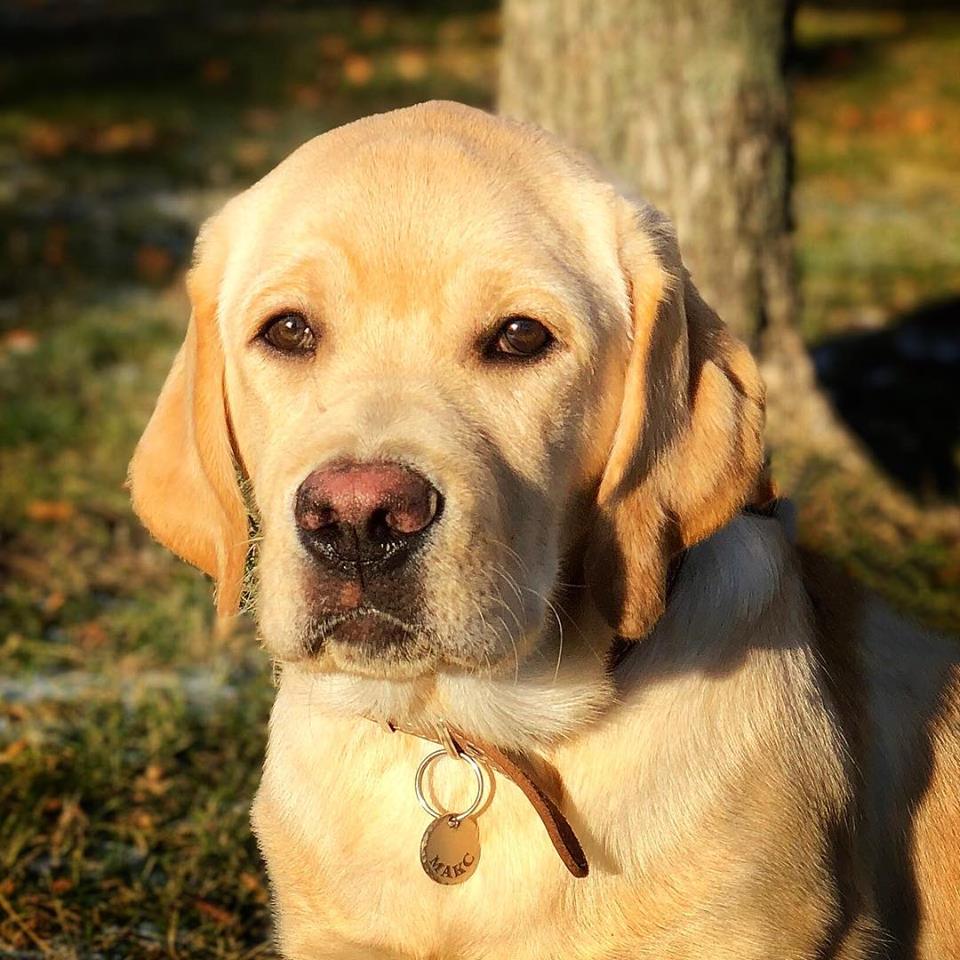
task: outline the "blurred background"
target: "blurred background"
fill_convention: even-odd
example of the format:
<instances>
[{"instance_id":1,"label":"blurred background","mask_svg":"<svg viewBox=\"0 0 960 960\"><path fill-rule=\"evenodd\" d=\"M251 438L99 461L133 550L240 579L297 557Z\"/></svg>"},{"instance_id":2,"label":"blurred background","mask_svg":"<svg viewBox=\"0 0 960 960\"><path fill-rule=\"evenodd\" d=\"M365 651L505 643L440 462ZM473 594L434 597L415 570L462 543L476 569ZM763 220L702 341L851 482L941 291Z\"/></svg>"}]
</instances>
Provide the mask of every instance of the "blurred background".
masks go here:
<instances>
[{"instance_id":1,"label":"blurred background","mask_svg":"<svg viewBox=\"0 0 960 960\"><path fill-rule=\"evenodd\" d=\"M175 0L1 0L0 25L0 957L268 957L270 949L267 889L246 816L259 773L271 694L270 668L249 622L219 632L212 626L209 582L155 545L131 515L124 486L125 467L186 325L184 271L199 222L307 138L358 116L437 96L536 119L583 148L674 216L688 263L707 298L760 354L770 386L773 472L799 504L803 538L928 625L960 632L960 12L953 3L803 3L789 10L776 0L605 0L525 0L379 4L206 2Z\"/></svg>"}]
</instances>

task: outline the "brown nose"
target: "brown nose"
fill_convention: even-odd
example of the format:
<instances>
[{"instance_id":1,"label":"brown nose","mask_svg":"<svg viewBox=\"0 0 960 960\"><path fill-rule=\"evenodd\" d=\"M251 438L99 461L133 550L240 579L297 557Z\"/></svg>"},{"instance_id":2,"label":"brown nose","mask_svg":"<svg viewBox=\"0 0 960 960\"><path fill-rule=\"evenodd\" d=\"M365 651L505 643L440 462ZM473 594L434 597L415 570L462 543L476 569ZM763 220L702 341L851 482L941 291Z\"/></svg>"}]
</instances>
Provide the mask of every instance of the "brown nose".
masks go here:
<instances>
[{"instance_id":1,"label":"brown nose","mask_svg":"<svg viewBox=\"0 0 960 960\"><path fill-rule=\"evenodd\" d=\"M311 473L301 484L296 496L295 517L302 541L315 557L330 566L353 572L357 564L384 564L388 561L402 562L422 539L424 533L437 517L443 504L441 496L428 480L416 471L397 463L369 463L339 462Z\"/></svg>"}]
</instances>

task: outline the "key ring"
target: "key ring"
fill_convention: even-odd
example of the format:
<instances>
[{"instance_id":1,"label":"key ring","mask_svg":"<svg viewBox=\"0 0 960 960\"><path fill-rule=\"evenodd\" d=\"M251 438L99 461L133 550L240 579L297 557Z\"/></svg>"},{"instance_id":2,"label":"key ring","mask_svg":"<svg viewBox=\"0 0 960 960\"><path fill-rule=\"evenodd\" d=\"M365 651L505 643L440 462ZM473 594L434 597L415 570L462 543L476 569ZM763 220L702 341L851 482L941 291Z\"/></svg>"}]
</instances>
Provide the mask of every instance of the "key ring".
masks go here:
<instances>
[{"instance_id":1,"label":"key ring","mask_svg":"<svg viewBox=\"0 0 960 960\"><path fill-rule=\"evenodd\" d=\"M470 765L475 775L477 782L477 794L473 802L465 811L455 814L439 812L432 806L423 793L423 778L431 763L440 758L448 756L447 750L441 748L430 753L422 760L417 770L415 780L415 788L417 799L421 806L428 814L436 819L448 817L454 821L459 821L468 817L478 809L483 798L484 786L483 771L476 759L460 751L459 757Z\"/></svg>"}]
</instances>

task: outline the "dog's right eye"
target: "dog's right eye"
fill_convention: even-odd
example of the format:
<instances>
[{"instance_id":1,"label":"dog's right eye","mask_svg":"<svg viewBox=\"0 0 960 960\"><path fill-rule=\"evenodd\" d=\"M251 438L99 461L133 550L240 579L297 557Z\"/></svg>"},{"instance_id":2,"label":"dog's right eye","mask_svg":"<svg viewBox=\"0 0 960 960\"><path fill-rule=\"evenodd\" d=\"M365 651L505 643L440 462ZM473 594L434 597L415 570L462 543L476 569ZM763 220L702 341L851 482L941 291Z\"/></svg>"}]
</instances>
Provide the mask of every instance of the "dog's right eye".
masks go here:
<instances>
[{"instance_id":1,"label":"dog's right eye","mask_svg":"<svg viewBox=\"0 0 960 960\"><path fill-rule=\"evenodd\" d=\"M260 338L274 348L282 352L290 354L308 354L314 351L316 344L316 337L305 317L298 313L291 312L272 318L261 331Z\"/></svg>"},{"instance_id":2,"label":"dog's right eye","mask_svg":"<svg viewBox=\"0 0 960 960\"><path fill-rule=\"evenodd\" d=\"M537 320L523 316L511 316L506 319L488 343L485 352L489 359L532 359L545 352L554 342L554 338L548 329Z\"/></svg>"}]
</instances>

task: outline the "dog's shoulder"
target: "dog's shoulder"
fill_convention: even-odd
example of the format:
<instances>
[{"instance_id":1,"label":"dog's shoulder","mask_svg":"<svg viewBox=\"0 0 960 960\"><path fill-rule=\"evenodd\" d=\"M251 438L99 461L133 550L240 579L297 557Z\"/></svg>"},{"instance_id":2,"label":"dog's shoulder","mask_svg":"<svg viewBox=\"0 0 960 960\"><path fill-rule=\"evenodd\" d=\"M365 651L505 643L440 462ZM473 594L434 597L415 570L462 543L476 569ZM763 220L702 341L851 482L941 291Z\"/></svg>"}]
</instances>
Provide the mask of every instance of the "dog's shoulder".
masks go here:
<instances>
[{"instance_id":1,"label":"dog's shoulder","mask_svg":"<svg viewBox=\"0 0 960 960\"><path fill-rule=\"evenodd\" d=\"M915 948L917 957L960 956L960 932L955 921L960 914L960 753L960 643L953 639L920 629L874 597L864 604L862 642L872 739L866 762L879 892L894 935Z\"/></svg>"},{"instance_id":2,"label":"dog's shoulder","mask_svg":"<svg viewBox=\"0 0 960 960\"><path fill-rule=\"evenodd\" d=\"M838 711L856 767L863 779L865 857L872 873L880 913L890 936L922 957L960 956L960 937L954 920L960 913L960 794L960 642L921 628L850 578L835 562L809 551L799 550L800 563L814 621L816 642L827 686Z\"/></svg>"}]
</instances>

